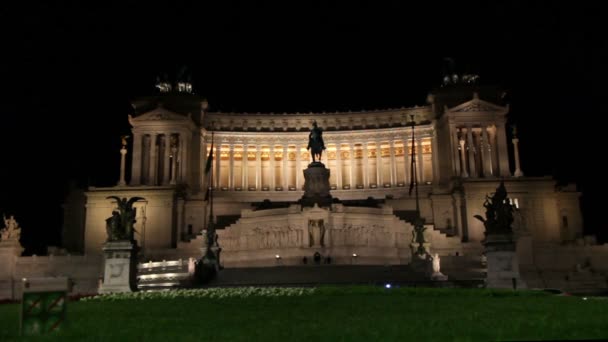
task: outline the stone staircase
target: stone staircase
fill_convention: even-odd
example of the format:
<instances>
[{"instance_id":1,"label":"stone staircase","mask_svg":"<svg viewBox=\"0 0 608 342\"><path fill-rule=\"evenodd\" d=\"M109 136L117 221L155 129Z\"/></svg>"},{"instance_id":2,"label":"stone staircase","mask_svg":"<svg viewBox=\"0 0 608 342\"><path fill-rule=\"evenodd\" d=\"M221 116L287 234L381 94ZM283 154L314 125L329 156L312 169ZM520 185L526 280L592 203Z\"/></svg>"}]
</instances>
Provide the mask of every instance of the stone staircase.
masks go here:
<instances>
[{"instance_id":1,"label":"stone staircase","mask_svg":"<svg viewBox=\"0 0 608 342\"><path fill-rule=\"evenodd\" d=\"M160 290L164 290L184 287L188 287L190 284L190 279L193 274L194 270L189 268L189 260L179 259L178 260L166 261L167 260L153 262L151 261L143 263L139 263L137 267L137 285L138 289L143 291Z\"/></svg>"}]
</instances>

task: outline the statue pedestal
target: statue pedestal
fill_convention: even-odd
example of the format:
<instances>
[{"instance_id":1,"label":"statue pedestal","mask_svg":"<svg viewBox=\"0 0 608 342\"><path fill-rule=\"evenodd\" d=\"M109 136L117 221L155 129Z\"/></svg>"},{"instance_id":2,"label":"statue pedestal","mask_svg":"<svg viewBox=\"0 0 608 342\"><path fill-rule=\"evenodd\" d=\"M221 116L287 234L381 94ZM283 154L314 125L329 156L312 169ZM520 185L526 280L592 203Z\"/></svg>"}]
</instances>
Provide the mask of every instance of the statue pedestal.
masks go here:
<instances>
[{"instance_id":1,"label":"statue pedestal","mask_svg":"<svg viewBox=\"0 0 608 342\"><path fill-rule=\"evenodd\" d=\"M514 241L512 232L502 234L488 234L483 243L485 247L485 254L487 262L487 271L486 288L492 288L523 289L527 287L520 274L516 250L516 241Z\"/></svg>"},{"instance_id":2,"label":"statue pedestal","mask_svg":"<svg viewBox=\"0 0 608 342\"><path fill-rule=\"evenodd\" d=\"M115 241L111 242L107 242L102 249L104 252L104 280L99 290L100 294L118 292L129 292L136 291L136 245L129 241Z\"/></svg>"},{"instance_id":3,"label":"statue pedestal","mask_svg":"<svg viewBox=\"0 0 608 342\"><path fill-rule=\"evenodd\" d=\"M18 256L19 258L24 250L18 240L2 240L0 243L0 260L3 260L0 263L0 299L17 299L16 295L17 295L15 287L14 275L15 271L15 266Z\"/></svg>"},{"instance_id":4,"label":"statue pedestal","mask_svg":"<svg viewBox=\"0 0 608 342\"><path fill-rule=\"evenodd\" d=\"M325 167L325 165L319 162L316 162L309 164L308 168L303 171L305 180L304 187L304 194L300 201L301 201L302 206L308 206L312 207L315 203L320 207L326 207L331 206L333 200L330 194L330 186L329 182L330 174L330 170Z\"/></svg>"}]
</instances>

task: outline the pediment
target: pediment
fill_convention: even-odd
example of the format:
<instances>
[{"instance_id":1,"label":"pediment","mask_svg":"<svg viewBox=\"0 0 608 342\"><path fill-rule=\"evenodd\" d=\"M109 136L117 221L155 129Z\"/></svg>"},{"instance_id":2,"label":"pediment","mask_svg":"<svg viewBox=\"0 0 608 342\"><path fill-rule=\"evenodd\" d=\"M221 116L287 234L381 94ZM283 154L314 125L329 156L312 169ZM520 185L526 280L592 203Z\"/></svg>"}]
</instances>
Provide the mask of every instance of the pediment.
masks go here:
<instances>
[{"instance_id":1,"label":"pediment","mask_svg":"<svg viewBox=\"0 0 608 342\"><path fill-rule=\"evenodd\" d=\"M158 121L183 121L185 122L190 121L190 117L179 114L166 109L166 108L159 107L153 110L140 115L131 119L131 121L135 122Z\"/></svg>"},{"instance_id":2,"label":"pediment","mask_svg":"<svg viewBox=\"0 0 608 342\"><path fill-rule=\"evenodd\" d=\"M504 114L508 112L508 106L505 107L497 105L493 103L479 99L476 97L471 100L454 107L450 108L446 108L446 112L451 113L471 113L478 112L489 113Z\"/></svg>"}]
</instances>

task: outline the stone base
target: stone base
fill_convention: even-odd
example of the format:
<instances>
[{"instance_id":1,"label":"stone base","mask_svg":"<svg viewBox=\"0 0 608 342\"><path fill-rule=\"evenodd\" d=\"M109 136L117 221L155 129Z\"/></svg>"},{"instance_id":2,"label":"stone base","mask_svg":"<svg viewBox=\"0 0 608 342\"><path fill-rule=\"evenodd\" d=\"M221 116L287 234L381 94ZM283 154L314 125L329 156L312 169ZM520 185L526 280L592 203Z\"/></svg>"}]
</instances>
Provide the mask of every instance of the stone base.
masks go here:
<instances>
[{"instance_id":1,"label":"stone base","mask_svg":"<svg viewBox=\"0 0 608 342\"><path fill-rule=\"evenodd\" d=\"M99 293L128 292L136 291L136 246L129 241L106 242L103 248L105 260L104 263L104 280L99 289Z\"/></svg>"},{"instance_id":2,"label":"stone base","mask_svg":"<svg viewBox=\"0 0 608 342\"><path fill-rule=\"evenodd\" d=\"M448 280L448 276L445 275L440 272L436 272L431 275L431 280L436 281L446 281Z\"/></svg>"},{"instance_id":3,"label":"stone base","mask_svg":"<svg viewBox=\"0 0 608 342\"><path fill-rule=\"evenodd\" d=\"M486 249L485 253L487 265L487 271L486 288L492 288L524 289L528 287L521 277L519 269L519 264L516 251L516 244L511 235L506 234L500 235L489 235L484 242Z\"/></svg>"},{"instance_id":4,"label":"stone base","mask_svg":"<svg viewBox=\"0 0 608 342\"><path fill-rule=\"evenodd\" d=\"M325 167L325 165L319 162L309 164L307 169L303 171L305 180L304 187L304 194L300 201L302 206L312 206L316 203L319 207L327 207L331 205L333 201L333 199L330 194L330 186L329 182L330 174L330 170Z\"/></svg>"}]
</instances>

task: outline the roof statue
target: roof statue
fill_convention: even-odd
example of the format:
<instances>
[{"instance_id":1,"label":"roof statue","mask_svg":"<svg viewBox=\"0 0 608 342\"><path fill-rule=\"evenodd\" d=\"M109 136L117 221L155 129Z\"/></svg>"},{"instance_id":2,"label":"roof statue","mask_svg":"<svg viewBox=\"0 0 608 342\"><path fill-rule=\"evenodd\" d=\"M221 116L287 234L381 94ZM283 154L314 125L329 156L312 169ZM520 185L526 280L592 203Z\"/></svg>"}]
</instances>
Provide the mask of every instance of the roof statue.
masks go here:
<instances>
[{"instance_id":1,"label":"roof statue","mask_svg":"<svg viewBox=\"0 0 608 342\"><path fill-rule=\"evenodd\" d=\"M19 241L20 237L21 229L18 224L13 215L6 219L6 215L3 215L4 222L5 226L4 228L0 230L0 241L8 241L10 240L15 241Z\"/></svg>"}]
</instances>

